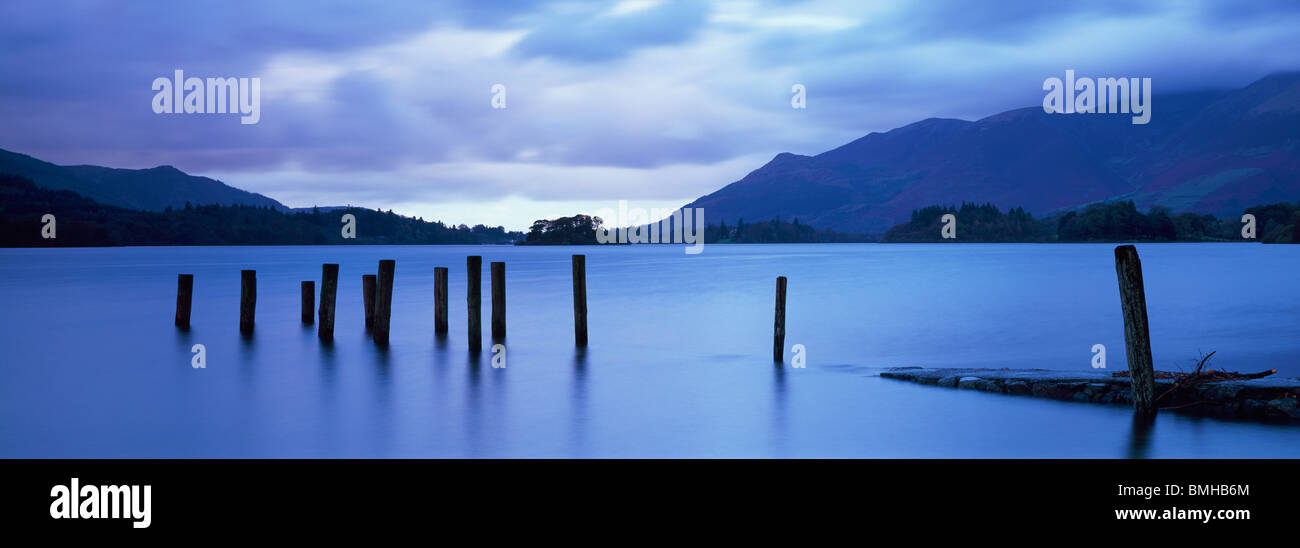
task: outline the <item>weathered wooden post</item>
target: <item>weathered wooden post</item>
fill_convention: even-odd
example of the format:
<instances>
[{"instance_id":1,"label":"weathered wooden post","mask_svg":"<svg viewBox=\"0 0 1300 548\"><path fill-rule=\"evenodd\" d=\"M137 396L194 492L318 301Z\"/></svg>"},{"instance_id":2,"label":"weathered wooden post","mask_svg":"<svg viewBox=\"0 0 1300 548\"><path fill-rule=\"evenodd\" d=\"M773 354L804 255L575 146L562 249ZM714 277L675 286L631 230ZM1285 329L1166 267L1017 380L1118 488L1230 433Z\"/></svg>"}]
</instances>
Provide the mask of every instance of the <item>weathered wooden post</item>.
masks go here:
<instances>
[{"instance_id":1,"label":"weathered wooden post","mask_svg":"<svg viewBox=\"0 0 1300 548\"><path fill-rule=\"evenodd\" d=\"M492 338L497 339L504 339L506 335L506 304L505 281L505 262L490 262L492 311L491 322Z\"/></svg>"},{"instance_id":2,"label":"weathered wooden post","mask_svg":"<svg viewBox=\"0 0 1300 548\"><path fill-rule=\"evenodd\" d=\"M374 323L375 300L376 282L376 275L372 274L364 274L362 277L364 314L365 326L367 330L372 330Z\"/></svg>"},{"instance_id":3,"label":"weathered wooden post","mask_svg":"<svg viewBox=\"0 0 1300 548\"><path fill-rule=\"evenodd\" d=\"M301 291L301 320L303 324L309 324L313 323L315 312L315 281L302 281L300 285Z\"/></svg>"},{"instance_id":4,"label":"weathered wooden post","mask_svg":"<svg viewBox=\"0 0 1300 548\"><path fill-rule=\"evenodd\" d=\"M1136 249L1133 245L1116 246L1114 253L1125 329L1126 352L1135 408L1140 413L1155 412L1154 391L1154 371L1149 336L1148 322L1141 264Z\"/></svg>"},{"instance_id":5,"label":"weathered wooden post","mask_svg":"<svg viewBox=\"0 0 1300 548\"><path fill-rule=\"evenodd\" d=\"M335 307L339 266L338 264L322 264L322 283L320 292L318 337L324 341L332 341L334 332Z\"/></svg>"},{"instance_id":6,"label":"weathered wooden post","mask_svg":"<svg viewBox=\"0 0 1300 548\"><path fill-rule=\"evenodd\" d=\"M783 276L776 277L776 298L775 305L774 338L773 354L774 362L783 363L784 351L786 299L787 278Z\"/></svg>"},{"instance_id":7,"label":"weathered wooden post","mask_svg":"<svg viewBox=\"0 0 1300 548\"><path fill-rule=\"evenodd\" d=\"M585 275L585 255L575 254L572 258L572 273L575 331L575 344L580 347L584 347L588 344L587 327L587 309Z\"/></svg>"},{"instance_id":8,"label":"weathered wooden post","mask_svg":"<svg viewBox=\"0 0 1300 548\"><path fill-rule=\"evenodd\" d=\"M440 334L446 334L448 331L448 267L435 267L435 333Z\"/></svg>"},{"instance_id":9,"label":"weathered wooden post","mask_svg":"<svg viewBox=\"0 0 1300 548\"><path fill-rule=\"evenodd\" d=\"M373 340L376 344L387 345L389 341L389 335L395 264L395 260L380 260L377 274L373 310Z\"/></svg>"},{"instance_id":10,"label":"weathered wooden post","mask_svg":"<svg viewBox=\"0 0 1300 548\"><path fill-rule=\"evenodd\" d=\"M247 334L252 332L254 328L254 324L256 301L256 270L241 270L241 289L240 312L240 332Z\"/></svg>"},{"instance_id":11,"label":"weathered wooden post","mask_svg":"<svg viewBox=\"0 0 1300 548\"><path fill-rule=\"evenodd\" d=\"M176 303L175 324L177 327L186 328L190 327L190 321L192 300L193 280L194 276L191 274L178 274L178 280L177 299Z\"/></svg>"},{"instance_id":12,"label":"weathered wooden post","mask_svg":"<svg viewBox=\"0 0 1300 548\"><path fill-rule=\"evenodd\" d=\"M467 283L468 335L469 350L476 352L481 350L481 256L467 256L467 272L468 276Z\"/></svg>"}]
</instances>

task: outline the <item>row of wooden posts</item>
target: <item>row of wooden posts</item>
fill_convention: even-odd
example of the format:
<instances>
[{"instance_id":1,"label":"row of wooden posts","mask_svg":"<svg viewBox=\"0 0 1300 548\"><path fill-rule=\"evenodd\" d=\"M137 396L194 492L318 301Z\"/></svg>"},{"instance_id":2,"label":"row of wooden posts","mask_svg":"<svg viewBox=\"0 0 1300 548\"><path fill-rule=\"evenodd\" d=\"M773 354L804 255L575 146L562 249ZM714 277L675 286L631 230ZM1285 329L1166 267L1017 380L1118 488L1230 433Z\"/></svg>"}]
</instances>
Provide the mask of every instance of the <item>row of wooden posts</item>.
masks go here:
<instances>
[{"instance_id":1,"label":"row of wooden posts","mask_svg":"<svg viewBox=\"0 0 1300 548\"><path fill-rule=\"evenodd\" d=\"M1115 247L1115 262L1124 321L1126 351L1135 409L1146 414L1155 410L1154 376L1141 263L1134 245ZM395 260L380 260L377 274L366 274L362 277L365 324L377 344L388 343ZM467 298L469 348L475 351L481 350L481 256L468 256L467 260L468 286ZM575 341L576 346L586 346L588 341L585 272L585 256L574 254L572 258L572 271ZM322 340L332 340L339 264L323 264L320 296L318 335ZM504 339L506 331L505 262L492 262L490 266L492 311L491 327L493 339ZM776 293L772 360L782 364L784 355L787 278L781 275L776 280ZM253 331L256 299L256 271L242 270L241 278L240 331L248 334ZM447 334L448 271L447 267L435 267L435 333ZM175 324L183 328L189 328L193 283L193 274L179 274ZM314 281L302 281L302 322L311 324L316 295Z\"/></svg>"},{"instance_id":2,"label":"row of wooden posts","mask_svg":"<svg viewBox=\"0 0 1300 548\"><path fill-rule=\"evenodd\" d=\"M380 260L377 274L363 274L362 281L365 327L371 332L375 344L386 345L389 339L395 260ZM309 325L318 312L318 337L326 342L333 339L339 264L323 264L319 307L317 311L315 281L301 281L301 320ZM478 351L482 346L481 305L481 256L467 256L467 276L468 342L471 350ZM490 323L493 340L506 338L505 262L490 262L491 319ZM587 315L584 255L572 255L572 263L575 342L577 346L587 346ZM241 270L240 331L246 334L254 331L257 291L256 270ZM448 332L448 267L435 267L435 333L442 335ZM182 328L190 327L194 275L179 273L175 325Z\"/></svg>"},{"instance_id":3,"label":"row of wooden posts","mask_svg":"<svg viewBox=\"0 0 1300 548\"><path fill-rule=\"evenodd\" d=\"M395 269L395 260L380 260L377 274L363 274L362 281L365 326L377 344L387 344L389 336L393 278ZM319 316L318 337L327 341L333 340L335 309L339 264L323 264L319 307L317 311L315 281L301 281L301 321L310 325L315 314ZM467 276L468 341L471 350L481 350L481 256L467 256ZM583 348L588 344L585 269L585 255L577 254L571 256L575 344ZM491 331L493 339L505 339L506 333L505 262L491 262L490 267L491 289ZM254 329L257 292L256 270L241 270L240 333L251 333ZM435 266L434 274L435 314L435 333L446 334L448 330L448 268ZM190 325L194 274L179 274L176 306L175 325L187 329ZM774 361L782 362L784 345L786 277L777 277L776 314L774 328Z\"/></svg>"}]
</instances>

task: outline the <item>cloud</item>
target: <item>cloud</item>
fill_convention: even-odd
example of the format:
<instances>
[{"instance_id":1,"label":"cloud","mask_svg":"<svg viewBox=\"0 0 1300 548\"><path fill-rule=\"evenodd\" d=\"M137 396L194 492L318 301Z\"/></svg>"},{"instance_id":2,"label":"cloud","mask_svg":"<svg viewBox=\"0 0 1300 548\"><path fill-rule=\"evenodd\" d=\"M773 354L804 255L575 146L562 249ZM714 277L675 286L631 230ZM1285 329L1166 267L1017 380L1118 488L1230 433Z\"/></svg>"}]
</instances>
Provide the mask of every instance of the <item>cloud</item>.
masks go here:
<instances>
[{"instance_id":1,"label":"cloud","mask_svg":"<svg viewBox=\"0 0 1300 548\"><path fill-rule=\"evenodd\" d=\"M1271 72L1300 69L1294 29L1300 27L1300 4L1279 1L1134 3L1119 0L1063 5L1024 0L985 3L888 1L718 2L631 0L616 2L382 2L361 7L340 0L300 4L255 2L140 4L58 1L0 6L0 146L53 161L131 167L169 164L299 205L352 203L472 218L475 202L491 217L514 207L520 212L514 226L525 226L541 211L605 200L688 201L735 180L781 151L817 154L873 131L883 131L929 117L977 118L1041 102L1041 81L1072 67L1082 74L1153 77L1157 93L1209 87L1238 87ZM240 125L236 117L152 114L150 82L179 68L194 76L261 77L263 88L260 124ZM790 109L791 84L807 86L807 109ZM507 109L491 108L493 85L506 85Z\"/></svg>"},{"instance_id":2,"label":"cloud","mask_svg":"<svg viewBox=\"0 0 1300 548\"><path fill-rule=\"evenodd\" d=\"M532 164L513 162L441 162L404 166L399 169L379 173L371 171L322 171L293 166L267 172L212 172L204 174L223 181L240 180L241 187L274 197L291 207L309 207L317 205L354 205L398 210L404 213L454 223L502 225L512 229L524 229L539 217L590 213L624 199L646 208L680 207L705 192L711 192L719 180L737 180L753 167L771 158L748 154L713 164L685 163L648 168Z\"/></svg>"},{"instance_id":3,"label":"cloud","mask_svg":"<svg viewBox=\"0 0 1300 548\"><path fill-rule=\"evenodd\" d=\"M607 10L577 10L561 9L537 20L537 24L515 48L515 53L524 58L545 57L578 62L596 62L623 58L641 48L678 44L688 41L706 22L709 10L706 2L695 0L681 0L672 2L624 1Z\"/></svg>"}]
</instances>

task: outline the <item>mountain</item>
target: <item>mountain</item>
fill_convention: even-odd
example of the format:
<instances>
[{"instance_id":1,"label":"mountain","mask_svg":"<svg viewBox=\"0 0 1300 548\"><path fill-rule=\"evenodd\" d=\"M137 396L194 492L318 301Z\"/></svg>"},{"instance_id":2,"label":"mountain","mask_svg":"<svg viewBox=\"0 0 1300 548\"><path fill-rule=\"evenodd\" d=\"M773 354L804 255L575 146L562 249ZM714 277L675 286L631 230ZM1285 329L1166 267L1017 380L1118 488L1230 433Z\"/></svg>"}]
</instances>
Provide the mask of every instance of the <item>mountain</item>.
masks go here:
<instances>
[{"instance_id":1,"label":"mountain","mask_svg":"<svg viewBox=\"0 0 1300 548\"><path fill-rule=\"evenodd\" d=\"M931 118L883 133L872 133L832 150L813 156L782 153L747 176L685 206L705 208L710 223L796 218L815 227L862 233L879 233L908 220L913 210L933 205L990 202L1003 208L1022 207L1038 217L1081 208L1093 202L1131 200L1141 209L1162 205L1176 212L1192 212L1231 217L1251 205L1300 200L1300 72L1270 75L1238 90L1158 95L1152 98L1150 123L1136 126L1127 114L1046 114L1040 106L1012 110L975 121Z\"/></svg>"},{"instance_id":2,"label":"mountain","mask_svg":"<svg viewBox=\"0 0 1300 548\"><path fill-rule=\"evenodd\" d=\"M169 207L182 208L188 202L194 205L247 205L287 210L284 205L271 198L232 187L211 178L189 175L171 166L163 166L147 169L119 169L88 165L60 166L25 155L0 149L0 173L23 176L34 180L38 186L54 190L69 190L102 204L145 211L162 211Z\"/></svg>"}]
</instances>

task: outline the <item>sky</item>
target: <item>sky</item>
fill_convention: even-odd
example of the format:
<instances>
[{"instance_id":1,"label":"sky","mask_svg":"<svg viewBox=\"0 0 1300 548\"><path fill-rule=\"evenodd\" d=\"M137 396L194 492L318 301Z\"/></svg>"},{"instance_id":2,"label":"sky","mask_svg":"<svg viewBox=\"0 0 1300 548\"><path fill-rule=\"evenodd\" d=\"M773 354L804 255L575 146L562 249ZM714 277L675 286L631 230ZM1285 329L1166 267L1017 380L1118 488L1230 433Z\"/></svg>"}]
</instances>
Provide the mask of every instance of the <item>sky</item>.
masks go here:
<instances>
[{"instance_id":1,"label":"sky","mask_svg":"<svg viewBox=\"0 0 1300 548\"><path fill-rule=\"evenodd\" d=\"M1151 77L1155 94L1198 89L1240 87L1270 73L1300 69L1300 3L1293 0L1044 2L1040 0L677 1L318 1L124 2L24 0L0 3L0 147L59 164L91 164L137 169L166 164L274 198L292 207L359 205L449 222L525 229L535 220L616 207L619 199L641 208L677 207L739 179L780 153L817 154L875 131L885 131L930 117L977 119L1010 109L1041 105L1043 80L1073 68L1080 76ZM187 76L261 79L260 121L242 125L237 114L155 114L152 82L179 69ZM790 105L795 84L804 86L805 109ZM492 108L496 84L504 85L505 108Z\"/></svg>"}]
</instances>

